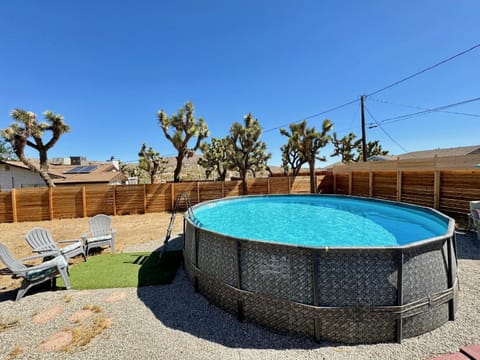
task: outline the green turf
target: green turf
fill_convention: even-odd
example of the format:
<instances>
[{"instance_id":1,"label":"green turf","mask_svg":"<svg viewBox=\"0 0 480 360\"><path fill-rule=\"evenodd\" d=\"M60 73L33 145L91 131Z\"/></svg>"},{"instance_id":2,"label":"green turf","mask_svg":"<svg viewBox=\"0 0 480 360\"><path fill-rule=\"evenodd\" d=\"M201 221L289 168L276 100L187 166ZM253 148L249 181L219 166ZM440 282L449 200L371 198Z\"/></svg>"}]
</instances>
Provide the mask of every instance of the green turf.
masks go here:
<instances>
[{"instance_id":1,"label":"green turf","mask_svg":"<svg viewBox=\"0 0 480 360\"><path fill-rule=\"evenodd\" d=\"M70 281L72 289L89 289L112 288L135 287L152 285L167 284L171 282L175 276L177 269L180 264L182 257L182 251L168 251L163 254L160 260L158 252L146 253L128 253L106 254L88 257L88 261L70 267ZM64 287L63 281L59 278L57 282L59 286Z\"/></svg>"}]
</instances>

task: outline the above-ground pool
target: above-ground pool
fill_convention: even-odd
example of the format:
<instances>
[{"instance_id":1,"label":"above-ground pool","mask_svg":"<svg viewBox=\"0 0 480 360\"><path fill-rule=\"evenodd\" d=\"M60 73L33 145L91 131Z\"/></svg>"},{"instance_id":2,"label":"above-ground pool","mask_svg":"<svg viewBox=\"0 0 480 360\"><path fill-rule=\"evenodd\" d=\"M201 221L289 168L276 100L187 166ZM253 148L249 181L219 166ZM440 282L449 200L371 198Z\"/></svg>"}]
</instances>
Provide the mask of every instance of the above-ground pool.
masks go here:
<instances>
[{"instance_id":1,"label":"above-ground pool","mask_svg":"<svg viewBox=\"0 0 480 360\"><path fill-rule=\"evenodd\" d=\"M362 343L397 341L433 330L449 320L453 320L456 308L457 278L453 220L432 209L399 203L355 197L323 195L275 195L235 197L206 202L193 206L191 214L185 213L185 235L184 256L186 270L196 289L214 303L244 319L287 333L312 337L319 341Z\"/></svg>"}]
</instances>

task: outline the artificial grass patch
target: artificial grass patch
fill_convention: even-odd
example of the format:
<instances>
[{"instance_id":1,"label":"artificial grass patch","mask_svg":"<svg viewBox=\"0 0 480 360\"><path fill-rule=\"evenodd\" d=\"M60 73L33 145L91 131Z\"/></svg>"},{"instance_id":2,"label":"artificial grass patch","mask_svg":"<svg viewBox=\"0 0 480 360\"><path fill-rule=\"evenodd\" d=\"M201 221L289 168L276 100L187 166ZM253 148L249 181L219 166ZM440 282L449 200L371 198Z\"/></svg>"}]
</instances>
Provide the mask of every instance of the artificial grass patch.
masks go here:
<instances>
[{"instance_id":1,"label":"artificial grass patch","mask_svg":"<svg viewBox=\"0 0 480 360\"><path fill-rule=\"evenodd\" d=\"M128 253L106 254L88 257L88 261L70 267L70 281L72 289L89 289L112 288L135 287L154 285L167 284L172 281L181 262L182 258L182 251L166 251L160 259L159 252L145 253ZM59 286L65 286L60 277L57 280Z\"/></svg>"}]
</instances>

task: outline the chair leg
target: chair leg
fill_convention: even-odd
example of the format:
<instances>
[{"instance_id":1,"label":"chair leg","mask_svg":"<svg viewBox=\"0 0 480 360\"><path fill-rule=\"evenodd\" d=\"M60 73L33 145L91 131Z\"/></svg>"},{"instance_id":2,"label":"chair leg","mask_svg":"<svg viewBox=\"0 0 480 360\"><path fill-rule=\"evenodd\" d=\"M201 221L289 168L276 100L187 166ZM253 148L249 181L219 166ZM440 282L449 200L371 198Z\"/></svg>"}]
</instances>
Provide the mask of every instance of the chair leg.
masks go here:
<instances>
[{"instance_id":1,"label":"chair leg","mask_svg":"<svg viewBox=\"0 0 480 360\"><path fill-rule=\"evenodd\" d=\"M58 270L61 276L63 281L64 281L66 288L66 289L70 289L71 287L68 274L68 268L59 268L58 266Z\"/></svg>"},{"instance_id":2,"label":"chair leg","mask_svg":"<svg viewBox=\"0 0 480 360\"><path fill-rule=\"evenodd\" d=\"M17 293L17 296L15 301L18 301L23 297L33 284L32 284L25 279L22 282L21 286Z\"/></svg>"}]
</instances>

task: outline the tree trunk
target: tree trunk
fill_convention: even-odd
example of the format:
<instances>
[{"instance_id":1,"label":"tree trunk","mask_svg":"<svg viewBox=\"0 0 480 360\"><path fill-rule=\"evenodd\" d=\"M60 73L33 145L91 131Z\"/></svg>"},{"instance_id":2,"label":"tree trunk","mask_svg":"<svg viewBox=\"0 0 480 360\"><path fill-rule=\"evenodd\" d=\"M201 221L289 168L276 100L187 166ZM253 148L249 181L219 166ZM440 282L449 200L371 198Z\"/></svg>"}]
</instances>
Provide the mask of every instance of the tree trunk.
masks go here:
<instances>
[{"instance_id":1,"label":"tree trunk","mask_svg":"<svg viewBox=\"0 0 480 360\"><path fill-rule=\"evenodd\" d=\"M182 167L184 156L179 154L177 157L177 162L176 167L174 171L174 181L175 183L180 182L180 175Z\"/></svg>"},{"instance_id":2,"label":"tree trunk","mask_svg":"<svg viewBox=\"0 0 480 360\"><path fill-rule=\"evenodd\" d=\"M247 179L247 171L242 169L241 171L240 169L240 174L242 181L242 194L244 195L248 195L248 190Z\"/></svg>"},{"instance_id":3,"label":"tree trunk","mask_svg":"<svg viewBox=\"0 0 480 360\"><path fill-rule=\"evenodd\" d=\"M40 167L39 169L27 158L22 154L17 154L17 155L22 162L32 171L38 173L45 182L48 187L55 187L55 185L53 181L48 174L48 172L44 169Z\"/></svg>"},{"instance_id":4,"label":"tree trunk","mask_svg":"<svg viewBox=\"0 0 480 360\"><path fill-rule=\"evenodd\" d=\"M315 174L315 158L314 160L309 162L310 170L310 191L312 194L316 193Z\"/></svg>"}]
</instances>

